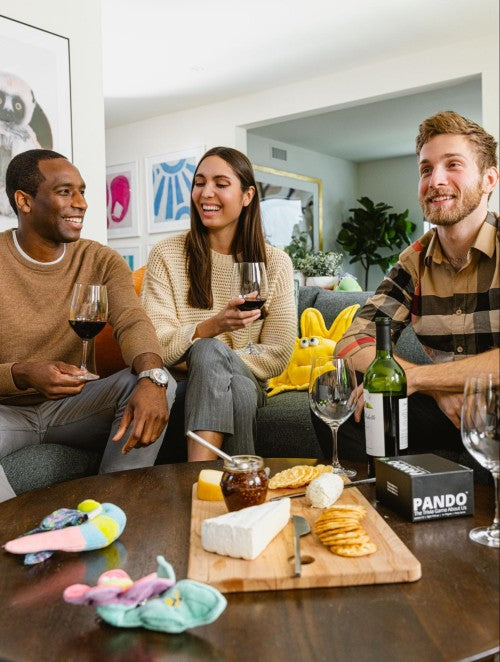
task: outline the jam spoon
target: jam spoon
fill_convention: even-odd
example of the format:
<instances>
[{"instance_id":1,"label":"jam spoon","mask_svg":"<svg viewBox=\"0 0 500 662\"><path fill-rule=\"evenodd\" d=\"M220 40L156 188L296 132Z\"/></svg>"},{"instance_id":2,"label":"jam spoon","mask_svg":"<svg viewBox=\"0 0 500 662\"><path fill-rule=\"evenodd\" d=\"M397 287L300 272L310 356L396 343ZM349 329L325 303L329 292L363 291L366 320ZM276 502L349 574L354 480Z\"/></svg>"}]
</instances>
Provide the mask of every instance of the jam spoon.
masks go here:
<instances>
[{"instance_id":1,"label":"jam spoon","mask_svg":"<svg viewBox=\"0 0 500 662\"><path fill-rule=\"evenodd\" d=\"M223 459L235 465L241 470L248 469L248 463L237 458L229 455L220 449L204 439L192 431L188 431L187 436L196 441L210 450Z\"/></svg>"}]
</instances>

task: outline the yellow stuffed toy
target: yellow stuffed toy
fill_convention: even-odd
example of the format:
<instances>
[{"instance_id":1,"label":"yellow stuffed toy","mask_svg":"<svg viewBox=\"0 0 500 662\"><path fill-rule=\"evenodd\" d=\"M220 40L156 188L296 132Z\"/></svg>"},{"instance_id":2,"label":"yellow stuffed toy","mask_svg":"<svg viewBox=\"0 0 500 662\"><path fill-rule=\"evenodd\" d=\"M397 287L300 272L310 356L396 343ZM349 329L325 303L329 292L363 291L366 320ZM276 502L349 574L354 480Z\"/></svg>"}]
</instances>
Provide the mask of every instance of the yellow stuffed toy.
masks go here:
<instances>
[{"instance_id":1,"label":"yellow stuffed toy","mask_svg":"<svg viewBox=\"0 0 500 662\"><path fill-rule=\"evenodd\" d=\"M288 365L280 375L271 379L269 383L268 397L290 390L307 390L313 357L326 353L332 354L337 342L350 325L359 306L358 304L354 304L341 311L333 322L331 327L327 329L321 312L314 308L308 308L303 311L300 321L301 338L296 338L292 355Z\"/></svg>"}]
</instances>

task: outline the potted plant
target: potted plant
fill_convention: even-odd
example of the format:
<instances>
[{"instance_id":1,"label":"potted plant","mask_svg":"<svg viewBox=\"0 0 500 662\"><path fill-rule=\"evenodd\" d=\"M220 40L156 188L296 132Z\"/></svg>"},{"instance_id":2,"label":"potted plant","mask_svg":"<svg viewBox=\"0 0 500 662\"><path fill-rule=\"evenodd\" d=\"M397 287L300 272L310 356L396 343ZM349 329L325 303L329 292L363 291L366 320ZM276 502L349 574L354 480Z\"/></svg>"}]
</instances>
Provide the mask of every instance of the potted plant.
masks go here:
<instances>
[{"instance_id":1,"label":"potted plant","mask_svg":"<svg viewBox=\"0 0 500 662\"><path fill-rule=\"evenodd\" d=\"M410 234L415 230L416 226L408 217L408 209L401 213L387 213L393 207L382 202L375 204L367 197L363 197L358 200L362 207L348 209L353 214L346 222L342 223L337 242L351 255L350 264L360 262L365 271L365 290L368 290L368 281L370 266L379 265L384 274L397 261L400 251L383 256L379 251L383 249L393 250L395 248L401 249L403 245L411 243Z\"/></svg>"},{"instance_id":2,"label":"potted plant","mask_svg":"<svg viewBox=\"0 0 500 662\"><path fill-rule=\"evenodd\" d=\"M294 271L294 276L295 280L298 280L300 285L303 285L305 280L302 271L302 266L304 258L307 256L309 250L309 246L311 242L310 235L305 231L303 231L298 234L293 235L292 239L289 245L284 248L285 252L290 256Z\"/></svg>"},{"instance_id":3,"label":"potted plant","mask_svg":"<svg viewBox=\"0 0 500 662\"><path fill-rule=\"evenodd\" d=\"M301 267L302 272L306 278L305 284L331 288L338 282L338 277L341 269L343 257L341 253L317 251L313 251L308 253L302 260Z\"/></svg>"}]
</instances>

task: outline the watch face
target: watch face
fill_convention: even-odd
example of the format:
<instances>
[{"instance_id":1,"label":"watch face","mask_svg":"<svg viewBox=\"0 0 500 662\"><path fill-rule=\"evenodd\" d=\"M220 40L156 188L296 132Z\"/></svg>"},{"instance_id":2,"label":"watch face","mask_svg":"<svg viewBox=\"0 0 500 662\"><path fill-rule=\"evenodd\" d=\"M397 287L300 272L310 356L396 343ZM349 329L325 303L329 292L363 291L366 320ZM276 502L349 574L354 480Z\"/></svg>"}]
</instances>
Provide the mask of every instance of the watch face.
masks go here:
<instances>
[{"instance_id":1,"label":"watch face","mask_svg":"<svg viewBox=\"0 0 500 662\"><path fill-rule=\"evenodd\" d=\"M152 375L154 379L154 380L163 385L167 383L168 379L166 374L164 370L160 369L155 369L152 371Z\"/></svg>"}]
</instances>

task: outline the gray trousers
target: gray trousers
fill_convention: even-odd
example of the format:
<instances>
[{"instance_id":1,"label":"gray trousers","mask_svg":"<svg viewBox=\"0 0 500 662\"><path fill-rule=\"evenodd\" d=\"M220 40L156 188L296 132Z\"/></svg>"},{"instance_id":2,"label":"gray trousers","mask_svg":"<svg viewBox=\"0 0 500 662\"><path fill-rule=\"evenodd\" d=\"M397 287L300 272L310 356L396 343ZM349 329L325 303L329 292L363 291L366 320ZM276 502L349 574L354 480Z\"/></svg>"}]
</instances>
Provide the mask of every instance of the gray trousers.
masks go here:
<instances>
[{"instance_id":1,"label":"gray trousers","mask_svg":"<svg viewBox=\"0 0 500 662\"><path fill-rule=\"evenodd\" d=\"M136 377L127 368L109 377L87 383L81 393L72 397L48 401L32 406L16 406L0 405L0 463L3 458L26 446L40 444L57 444L84 449L104 450L99 473L151 466L153 465L161 445L165 430L154 444L132 451L126 455L122 455L121 450L127 438L128 434L118 443L111 440L117 430L126 405L137 383ZM0 501L16 496L0 464ZM167 392L169 412L175 397L175 381L170 377Z\"/></svg>"},{"instance_id":2,"label":"gray trousers","mask_svg":"<svg viewBox=\"0 0 500 662\"><path fill-rule=\"evenodd\" d=\"M188 376L187 381L179 384L177 398L185 392L184 423L184 431L209 430L222 433L224 437L222 449L231 454L251 454L255 453L254 442L257 408L266 404L266 394L251 371L232 349L220 341L212 338L204 338L196 341L187 353Z\"/></svg>"}]
</instances>

